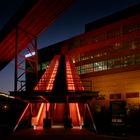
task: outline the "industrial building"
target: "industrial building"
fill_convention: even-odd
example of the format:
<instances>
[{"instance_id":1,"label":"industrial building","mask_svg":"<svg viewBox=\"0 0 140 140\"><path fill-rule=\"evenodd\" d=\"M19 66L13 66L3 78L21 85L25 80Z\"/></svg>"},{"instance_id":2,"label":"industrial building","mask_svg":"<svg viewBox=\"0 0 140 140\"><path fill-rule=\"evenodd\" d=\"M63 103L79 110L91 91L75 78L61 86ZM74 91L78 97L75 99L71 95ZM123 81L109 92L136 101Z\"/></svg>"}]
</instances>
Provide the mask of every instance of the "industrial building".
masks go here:
<instances>
[{"instance_id":1,"label":"industrial building","mask_svg":"<svg viewBox=\"0 0 140 140\"><path fill-rule=\"evenodd\" d=\"M111 131L113 127L117 125L123 131L124 125L126 128L126 120L130 127L129 130L139 130L138 127L140 123L139 119L140 109L140 85L140 47L140 4L138 4L113 14L94 21L85 25L85 32L82 34L63 41L39 50L37 50L37 36L50 24L70 5L74 2L73 0L69 1L63 1L61 5L58 0L54 3L44 1L45 0L31 1L29 7L26 8L27 0L23 5L19 11L15 16L17 18L12 18L3 29L0 35L2 37L0 41L2 45L0 61L1 65L0 69L2 69L15 57L15 90L9 94L15 97L13 98L25 103L18 117L11 128L14 132L18 128L28 127L39 128L50 128L56 126L62 126L65 128L71 128L75 127L91 129L95 132L102 131L102 132ZM57 7L52 13L48 15L49 7ZM29 53L26 55L21 55L20 53L24 49ZM26 78L26 82L21 79L23 74ZM23 70L23 73L19 73L19 70ZM24 61L26 66L27 67L23 67ZM20 81L21 87L18 89ZM39 11L40 16L37 15Z\"/></svg>"},{"instance_id":2,"label":"industrial building","mask_svg":"<svg viewBox=\"0 0 140 140\"><path fill-rule=\"evenodd\" d=\"M140 120L139 122L140 107L140 66L140 4L138 4L108 16L102 18L92 22L85 25L85 33L71 38L39 50L38 53L38 75L40 79L48 67L49 70L49 64L57 54L65 54L65 56L71 58L71 60L76 69L79 76L82 82L85 91L96 92L99 94L95 98L91 98L91 100L87 100L91 109L94 121L97 128L97 131L102 132L120 131L120 133L125 133L126 130L131 133L139 133L139 128ZM36 85L34 81L35 74L26 73L27 90L34 89ZM31 68L27 62L26 65L26 69L30 70ZM92 123L90 121L88 124ZM87 126L90 128L90 125Z\"/></svg>"},{"instance_id":3,"label":"industrial building","mask_svg":"<svg viewBox=\"0 0 140 140\"><path fill-rule=\"evenodd\" d=\"M99 97L96 102L105 106L109 108L110 101L117 100L123 100L127 101L129 107L139 108L140 100L140 95L139 97L140 89L140 36L140 4L128 8L103 18L97 20L92 22L85 25L85 33L82 34L55 44L39 50L38 55L39 59L38 60L38 70L40 77L56 54L60 54L64 50L65 54L71 57L72 61L75 66L80 77L82 81L86 81L86 86L90 90L99 92ZM31 79L33 82L33 75L26 73L27 85L27 90L36 85L29 84ZM27 70L31 68L29 66L27 63Z\"/></svg>"}]
</instances>

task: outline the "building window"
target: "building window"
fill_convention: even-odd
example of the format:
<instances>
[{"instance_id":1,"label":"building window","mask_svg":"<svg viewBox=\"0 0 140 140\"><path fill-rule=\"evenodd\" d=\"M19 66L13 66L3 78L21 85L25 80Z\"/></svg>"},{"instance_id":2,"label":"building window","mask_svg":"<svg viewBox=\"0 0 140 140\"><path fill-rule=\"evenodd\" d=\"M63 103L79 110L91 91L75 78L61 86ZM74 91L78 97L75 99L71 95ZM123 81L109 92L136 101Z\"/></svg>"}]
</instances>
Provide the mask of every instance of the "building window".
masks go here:
<instances>
[{"instance_id":1,"label":"building window","mask_svg":"<svg viewBox=\"0 0 140 140\"><path fill-rule=\"evenodd\" d=\"M135 55L132 55L128 56L124 56L124 66L131 65L135 64Z\"/></svg>"},{"instance_id":2,"label":"building window","mask_svg":"<svg viewBox=\"0 0 140 140\"><path fill-rule=\"evenodd\" d=\"M136 23L138 24L126 25L123 27L123 34L128 34L126 33L133 32L139 30L140 30L140 23Z\"/></svg>"},{"instance_id":3,"label":"building window","mask_svg":"<svg viewBox=\"0 0 140 140\"><path fill-rule=\"evenodd\" d=\"M47 68L49 64L49 62L45 62L41 64L42 68L42 70L48 69Z\"/></svg>"},{"instance_id":4,"label":"building window","mask_svg":"<svg viewBox=\"0 0 140 140\"><path fill-rule=\"evenodd\" d=\"M75 40L77 39L73 40L69 43L68 50L70 50L80 47L80 40L79 39Z\"/></svg>"},{"instance_id":5,"label":"building window","mask_svg":"<svg viewBox=\"0 0 140 140\"><path fill-rule=\"evenodd\" d=\"M107 38L111 38L121 35L121 30L119 29L112 29L114 30L107 31Z\"/></svg>"},{"instance_id":6,"label":"building window","mask_svg":"<svg viewBox=\"0 0 140 140\"><path fill-rule=\"evenodd\" d=\"M116 93L114 94L110 94L110 99L121 99L121 93Z\"/></svg>"},{"instance_id":7,"label":"building window","mask_svg":"<svg viewBox=\"0 0 140 140\"><path fill-rule=\"evenodd\" d=\"M80 70L82 71L80 73L82 74L89 73L93 72L93 64L92 63L90 64L82 65Z\"/></svg>"},{"instance_id":8,"label":"building window","mask_svg":"<svg viewBox=\"0 0 140 140\"><path fill-rule=\"evenodd\" d=\"M95 71L100 71L107 70L107 61L102 61L100 62L95 62L94 65L94 71L97 72Z\"/></svg>"},{"instance_id":9,"label":"building window","mask_svg":"<svg viewBox=\"0 0 140 140\"><path fill-rule=\"evenodd\" d=\"M140 48L140 38L135 38L133 42L136 48Z\"/></svg>"},{"instance_id":10,"label":"building window","mask_svg":"<svg viewBox=\"0 0 140 140\"><path fill-rule=\"evenodd\" d=\"M97 43L95 42L101 41L106 39L106 33L102 33L102 34L97 35L92 38L92 42Z\"/></svg>"},{"instance_id":11,"label":"building window","mask_svg":"<svg viewBox=\"0 0 140 140\"><path fill-rule=\"evenodd\" d=\"M87 65L82 65L77 67L77 70L79 74L83 74L88 73L101 71L114 69L127 67L128 66L133 65L140 64L140 54L135 55L133 54L134 55L123 56L118 58L110 59L104 61L94 62L94 60L92 57L93 63L85 64ZM85 57L84 59L86 59Z\"/></svg>"},{"instance_id":12,"label":"building window","mask_svg":"<svg viewBox=\"0 0 140 140\"><path fill-rule=\"evenodd\" d=\"M139 92L129 92L131 93L126 93L126 98L138 98L139 96Z\"/></svg>"},{"instance_id":13,"label":"building window","mask_svg":"<svg viewBox=\"0 0 140 140\"><path fill-rule=\"evenodd\" d=\"M81 74L81 67L79 66L77 67L76 67L78 74Z\"/></svg>"},{"instance_id":14,"label":"building window","mask_svg":"<svg viewBox=\"0 0 140 140\"><path fill-rule=\"evenodd\" d=\"M90 56L80 56L80 59L81 61L90 59Z\"/></svg>"},{"instance_id":15,"label":"building window","mask_svg":"<svg viewBox=\"0 0 140 140\"><path fill-rule=\"evenodd\" d=\"M91 38L88 37L80 39L80 46L83 46L91 43Z\"/></svg>"},{"instance_id":16,"label":"building window","mask_svg":"<svg viewBox=\"0 0 140 140\"><path fill-rule=\"evenodd\" d=\"M140 54L136 55L135 56L135 62L136 64L140 64Z\"/></svg>"},{"instance_id":17,"label":"building window","mask_svg":"<svg viewBox=\"0 0 140 140\"><path fill-rule=\"evenodd\" d=\"M92 80L82 80L82 85L84 86L84 90L87 91L92 91Z\"/></svg>"}]
</instances>

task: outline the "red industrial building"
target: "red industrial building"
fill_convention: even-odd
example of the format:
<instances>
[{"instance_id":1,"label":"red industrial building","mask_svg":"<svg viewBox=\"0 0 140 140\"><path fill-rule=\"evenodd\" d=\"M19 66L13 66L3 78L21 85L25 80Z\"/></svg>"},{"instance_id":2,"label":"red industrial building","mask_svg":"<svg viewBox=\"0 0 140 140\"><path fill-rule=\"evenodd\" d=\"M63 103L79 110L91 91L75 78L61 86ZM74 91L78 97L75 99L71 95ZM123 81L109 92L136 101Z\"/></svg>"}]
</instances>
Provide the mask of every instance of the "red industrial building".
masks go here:
<instances>
[{"instance_id":1,"label":"red industrial building","mask_svg":"<svg viewBox=\"0 0 140 140\"><path fill-rule=\"evenodd\" d=\"M64 52L66 56L67 55L71 57L72 61L76 68L81 80L86 81L87 79L89 88L95 91L99 91L99 96L105 98L104 103L108 108L109 101L116 100L126 100L130 105L133 104L137 106L140 102L139 99L140 85L139 87L140 80L139 82L140 76L139 72L140 66L140 53L139 46L140 40L139 36L140 32L140 21L139 19L140 13L139 9L140 5L136 5L126 9L85 25L85 33L74 37L39 50L38 57L39 57L38 70L39 73L47 68L54 55ZM29 77L27 73L27 83ZM26 69L29 69L28 64ZM29 85L27 84L27 89Z\"/></svg>"},{"instance_id":2,"label":"red industrial building","mask_svg":"<svg viewBox=\"0 0 140 140\"><path fill-rule=\"evenodd\" d=\"M49 0L46 2L45 0L35 1L31 0L28 8L26 5L28 2L26 0L17 15L10 20L0 33L1 38L0 43L1 50L0 53L0 70L15 57L15 91L10 93L17 98L26 102L26 106L18 119L14 128L13 127L14 132L19 126L21 124L27 123L33 126L50 127L56 125L64 125L64 127L83 126L89 128L93 128L95 132L104 128L107 130L111 121L120 125L125 125L125 118L127 113L131 117L131 111L135 111L137 113L139 110L140 99L139 95L140 89L139 82L140 84L140 36L140 4L128 8L121 11L95 21L91 23L86 24L85 29L85 33L47 47L39 50L37 50L37 36L55 20L74 0L62 1L61 3L57 0L53 3ZM19 53L25 48L28 54L24 56ZM110 119L110 109L113 113L115 109L115 115ZM21 79L24 74L26 78L26 82ZM52 10L48 7L58 7ZM26 69L22 66L26 62ZM113 101L118 104L114 107ZM134 113L133 115L133 120L136 119ZM19 73L19 69L23 71L23 73ZM50 10L52 15L48 14ZM122 102L121 106L117 105Z\"/></svg>"},{"instance_id":3,"label":"red industrial building","mask_svg":"<svg viewBox=\"0 0 140 140\"><path fill-rule=\"evenodd\" d=\"M67 56L71 57L71 59L76 68L85 89L92 91L98 91L99 95L96 101L94 97L90 104L94 112L102 112L102 108L110 109L110 104L113 101L123 102L122 103L126 102L125 107L125 113L131 116L133 113L133 118L136 114L131 112L139 112L140 108L140 95L139 97L140 89L139 85L140 81L140 48L139 50L140 42L140 17L140 5L138 4L108 16L92 22L85 25L85 33L55 44L39 50L38 57L39 55L38 71L40 76L47 69L53 57L57 54L64 54ZM31 83L30 82L30 78L34 78L27 73L26 75L27 83ZM27 70L31 68L29 66L27 63ZM27 89L32 88L27 84ZM116 121L115 119L112 121ZM121 122L124 120L120 120ZM30 86L34 87L33 85Z\"/></svg>"},{"instance_id":4,"label":"red industrial building","mask_svg":"<svg viewBox=\"0 0 140 140\"><path fill-rule=\"evenodd\" d=\"M18 100L16 103L22 102L19 108L20 112L11 116L13 119L12 123L4 125L9 129L13 131L20 127L25 126L37 128L40 127L42 128L51 127L51 125L63 125L63 127L70 128L77 126L82 127L84 122L90 118L92 125L96 132L96 127L94 123L93 118L89 104L85 101L97 96L97 92L85 91L81 81L78 75L74 66L71 61L70 57L66 55L62 48L61 54L56 55L52 54L54 56L49 65L49 68L45 70L45 73L38 75L38 63L37 42L37 38L41 32L45 29L66 9L75 1L73 0L62 0L61 2L58 0L51 1L41 0L33 0L29 1L25 0L17 12L2 29L0 33L1 38L0 41L0 70L4 68L14 57L15 59L15 86L14 91L9 94L14 96L12 101L9 98L9 105L3 105L7 108L10 107L11 102L15 103L14 102L14 97ZM31 57L24 55L20 52L23 50L33 57ZM25 69L24 65L25 63L31 67L29 69ZM8 115L14 106L9 109L5 110ZM31 79L31 81L28 80L24 81L23 78L26 74L27 79ZM4 121L6 119L3 117Z\"/></svg>"}]
</instances>

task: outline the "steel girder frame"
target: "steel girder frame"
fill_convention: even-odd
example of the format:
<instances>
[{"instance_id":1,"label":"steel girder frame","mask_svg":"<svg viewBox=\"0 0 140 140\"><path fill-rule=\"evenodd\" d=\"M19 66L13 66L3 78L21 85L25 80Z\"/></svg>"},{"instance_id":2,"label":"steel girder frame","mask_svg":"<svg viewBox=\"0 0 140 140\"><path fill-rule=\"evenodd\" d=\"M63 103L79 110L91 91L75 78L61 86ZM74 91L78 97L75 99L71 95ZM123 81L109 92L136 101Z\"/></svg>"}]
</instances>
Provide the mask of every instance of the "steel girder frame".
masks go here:
<instances>
[{"instance_id":1,"label":"steel girder frame","mask_svg":"<svg viewBox=\"0 0 140 140\"><path fill-rule=\"evenodd\" d=\"M18 26L16 27L15 38L15 70L14 87L14 91L25 91L26 89L26 85L25 76L26 72L31 72L35 73L35 81L37 84L38 78L38 58L37 41L37 37L32 35L32 34L24 29L23 29ZM19 32L24 32L22 33L26 34L27 38L33 38L31 43L30 41L29 45L24 49L24 50L20 52L18 44L18 36ZM27 70L25 67L25 61L27 61L31 67L32 68L31 70Z\"/></svg>"}]
</instances>

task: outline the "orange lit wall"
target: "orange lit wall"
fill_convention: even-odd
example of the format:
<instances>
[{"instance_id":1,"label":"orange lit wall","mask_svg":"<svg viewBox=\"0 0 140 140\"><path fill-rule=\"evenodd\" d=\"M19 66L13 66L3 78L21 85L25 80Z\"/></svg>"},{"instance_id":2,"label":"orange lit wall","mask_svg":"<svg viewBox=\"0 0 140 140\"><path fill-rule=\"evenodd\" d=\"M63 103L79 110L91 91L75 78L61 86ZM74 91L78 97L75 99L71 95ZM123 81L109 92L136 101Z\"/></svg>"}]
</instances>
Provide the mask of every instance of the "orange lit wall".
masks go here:
<instances>
[{"instance_id":1,"label":"orange lit wall","mask_svg":"<svg viewBox=\"0 0 140 140\"><path fill-rule=\"evenodd\" d=\"M87 78L91 80L92 80L92 89L96 91L99 91L99 95L105 95L106 103L108 106L109 104L110 98L110 94L122 93L121 94L121 100L125 100L129 103L134 104L140 104L140 96L135 98L126 98L126 94L129 93L133 93L137 92L140 93L140 70L135 70L137 71L121 72L123 73L110 74L102 76L98 76Z\"/></svg>"}]
</instances>

